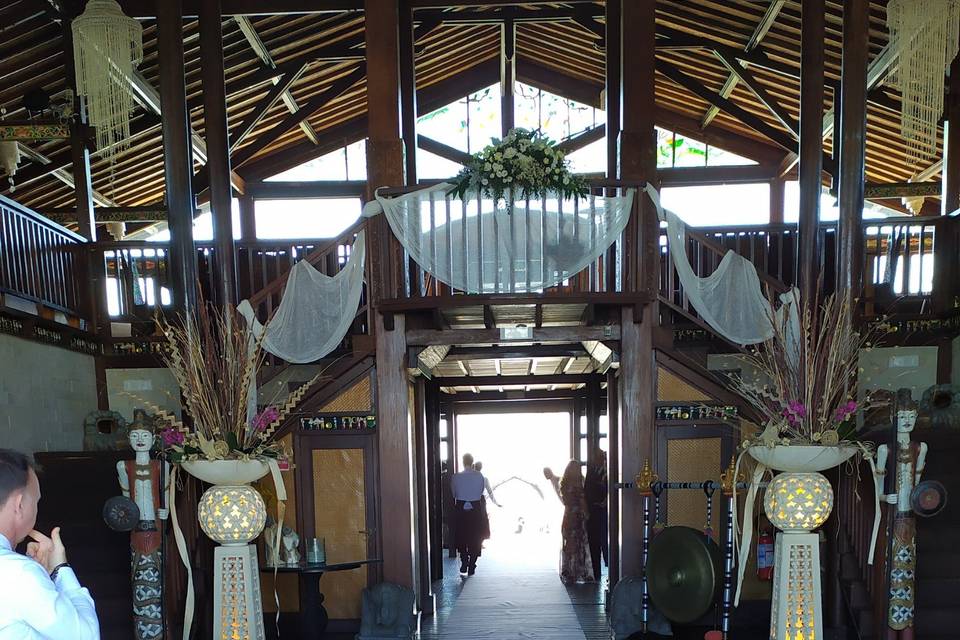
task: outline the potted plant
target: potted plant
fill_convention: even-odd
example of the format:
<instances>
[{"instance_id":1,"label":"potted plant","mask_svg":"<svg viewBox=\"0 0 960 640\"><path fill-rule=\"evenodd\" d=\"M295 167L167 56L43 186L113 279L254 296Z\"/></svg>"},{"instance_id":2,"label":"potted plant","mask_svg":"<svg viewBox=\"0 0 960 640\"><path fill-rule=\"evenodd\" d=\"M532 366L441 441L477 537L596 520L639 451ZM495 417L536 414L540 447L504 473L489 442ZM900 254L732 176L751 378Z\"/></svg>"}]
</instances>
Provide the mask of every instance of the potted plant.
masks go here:
<instances>
[{"instance_id":1,"label":"potted plant","mask_svg":"<svg viewBox=\"0 0 960 640\"><path fill-rule=\"evenodd\" d=\"M869 396L857 400L857 376L860 350L870 346L876 336L872 330L859 331L853 324L851 304L845 297L830 295L818 306L815 301L796 309L800 304L786 305L779 314L771 312L773 332L771 337L745 356L747 367L754 374L733 376L731 386L762 417L765 427L759 434L743 441L747 452L759 463L774 470L793 472L821 471L837 466L863 449L864 445L856 441L856 415L873 404Z\"/></svg>"}]
</instances>

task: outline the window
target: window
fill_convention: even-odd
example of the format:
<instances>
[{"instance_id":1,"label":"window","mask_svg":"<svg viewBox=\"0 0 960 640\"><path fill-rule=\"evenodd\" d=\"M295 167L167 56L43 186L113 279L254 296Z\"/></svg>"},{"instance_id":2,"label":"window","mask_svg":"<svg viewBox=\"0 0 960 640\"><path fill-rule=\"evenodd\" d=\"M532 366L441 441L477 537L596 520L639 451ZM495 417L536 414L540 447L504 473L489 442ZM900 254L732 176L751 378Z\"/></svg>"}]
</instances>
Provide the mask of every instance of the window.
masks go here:
<instances>
[{"instance_id":1,"label":"window","mask_svg":"<svg viewBox=\"0 0 960 640\"><path fill-rule=\"evenodd\" d=\"M418 118L416 132L467 153L476 153L490 143L491 139L501 137L500 94L498 85L493 85Z\"/></svg>"},{"instance_id":2,"label":"window","mask_svg":"<svg viewBox=\"0 0 960 640\"><path fill-rule=\"evenodd\" d=\"M316 198L312 199L256 200L256 233L258 239L319 238L330 238L338 236L358 220L361 213L360 198Z\"/></svg>"},{"instance_id":3,"label":"window","mask_svg":"<svg viewBox=\"0 0 960 640\"><path fill-rule=\"evenodd\" d=\"M590 144L567 155L571 170L575 173L588 174L605 174L607 166L606 152L607 138L605 137Z\"/></svg>"},{"instance_id":4,"label":"window","mask_svg":"<svg viewBox=\"0 0 960 640\"><path fill-rule=\"evenodd\" d=\"M209 205L205 205L201 209L202 212L194 219L193 232L193 239L196 241L209 241L213 239L213 225L212 216L209 210ZM241 238L241 230L239 214L239 202L236 198L232 198L232 226L233 238L236 240ZM146 237L146 241L167 242L170 240L170 233L168 228Z\"/></svg>"},{"instance_id":5,"label":"window","mask_svg":"<svg viewBox=\"0 0 960 640\"><path fill-rule=\"evenodd\" d=\"M309 161L291 169L265 179L265 181L299 181L348 180L361 181L366 179L366 140L361 140Z\"/></svg>"},{"instance_id":6,"label":"window","mask_svg":"<svg viewBox=\"0 0 960 640\"><path fill-rule=\"evenodd\" d=\"M444 179L451 178L457 175L464 166L437 155L431 152L418 148L416 152L417 174L418 180Z\"/></svg>"},{"instance_id":7,"label":"window","mask_svg":"<svg viewBox=\"0 0 960 640\"><path fill-rule=\"evenodd\" d=\"M756 165L755 161L749 159L674 132L657 127L658 146L657 153L657 168L747 165Z\"/></svg>"},{"instance_id":8,"label":"window","mask_svg":"<svg viewBox=\"0 0 960 640\"><path fill-rule=\"evenodd\" d=\"M562 97L532 86L517 82L515 86L515 118L516 126L531 130L539 130L545 135L556 141L560 141L577 135L605 122L605 112L597 108Z\"/></svg>"},{"instance_id":9,"label":"window","mask_svg":"<svg viewBox=\"0 0 960 640\"><path fill-rule=\"evenodd\" d=\"M765 224L769 222L769 184L765 183L677 187L664 187L661 192L662 203L665 208L671 210L690 226L711 226L757 224Z\"/></svg>"}]
</instances>

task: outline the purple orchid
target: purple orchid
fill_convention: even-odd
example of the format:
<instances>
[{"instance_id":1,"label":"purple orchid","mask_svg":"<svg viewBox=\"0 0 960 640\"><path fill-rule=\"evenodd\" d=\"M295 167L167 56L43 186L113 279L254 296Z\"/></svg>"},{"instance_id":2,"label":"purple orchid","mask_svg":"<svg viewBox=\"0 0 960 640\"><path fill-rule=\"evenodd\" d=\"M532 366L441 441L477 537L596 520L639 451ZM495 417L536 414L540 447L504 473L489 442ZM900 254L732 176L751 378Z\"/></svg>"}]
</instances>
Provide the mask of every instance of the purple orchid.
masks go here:
<instances>
[{"instance_id":1,"label":"purple orchid","mask_svg":"<svg viewBox=\"0 0 960 640\"><path fill-rule=\"evenodd\" d=\"M182 445L184 441L184 435L175 429L171 428L167 428L161 432L162 441L165 447L169 447L177 445Z\"/></svg>"},{"instance_id":2,"label":"purple orchid","mask_svg":"<svg viewBox=\"0 0 960 640\"><path fill-rule=\"evenodd\" d=\"M254 417L253 424L254 430L257 432L261 432L264 430L279 417L279 412L275 407L271 406L266 408Z\"/></svg>"}]
</instances>

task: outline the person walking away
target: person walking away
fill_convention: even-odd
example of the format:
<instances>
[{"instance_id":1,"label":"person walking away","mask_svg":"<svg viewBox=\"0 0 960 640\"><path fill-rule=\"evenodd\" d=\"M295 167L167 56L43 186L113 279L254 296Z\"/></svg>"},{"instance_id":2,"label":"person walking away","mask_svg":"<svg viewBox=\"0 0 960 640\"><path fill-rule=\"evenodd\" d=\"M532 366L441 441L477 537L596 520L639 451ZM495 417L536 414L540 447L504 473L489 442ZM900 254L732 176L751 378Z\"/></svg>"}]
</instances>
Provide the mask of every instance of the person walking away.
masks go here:
<instances>
[{"instance_id":1,"label":"person walking away","mask_svg":"<svg viewBox=\"0 0 960 640\"><path fill-rule=\"evenodd\" d=\"M482 540L489 540L491 536L489 513L486 508L486 497L483 502L483 531ZM484 475L484 490L487 497L488 495L491 502L498 507L502 507L496 500L489 479ZM483 466L481 461L477 461L473 464L475 470L482 473Z\"/></svg>"},{"instance_id":2,"label":"person walking away","mask_svg":"<svg viewBox=\"0 0 960 640\"><path fill-rule=\"evenodd\" d=\"M583 480L579 460L570 460L560 482L560 495L565 508L561 527L563 543L561 561L561 578L564 583L586 582L593 579L586 532L587 505L584 493Z\"/></svg>"},{"instance_id":3,"label":"person walking away","mask_svg":"<svg viewBox=\"0 0 960 640\"><path fill-rule=\"evenodd\" d=\"M481 554L484 524L483 522L485 507L483 495L484 489L484 479L482 474L473 468L474 458L467 452L462 458L463 470L453 475L451 485L456 506L455 517L455 530L457 548L461 561L460 573L474 575L477 561Z\"/></svg>"},{"instance_id":4,"label":"person walking away","mask_svg":"<svg viewBox=\"0 0 960 640\"><path fill-rule=\"evenodd\" d=\"M26 455L9 449L0 449L0 640L100 640L100 629L94 603L87 589L81 587L67 560L66 551L61 539L59 527L54 528L49 537L35 530L39 500L41 496L39 482L32 463ZM13 549L27 537L34 540L27 545L27 555L22 555Z\"/></svg>"},{"instance_id":5,"label":"person walking away","mask_svg":"<svg viewBox=\"0 0 960 640\"><path fill-rule=\"evenodd\" d=\"M599 580L601 576L601 555L604 566L608 566L608 520L607 511L608 483L606 461L606 452L599 448L595 448L593 460L588 463L586 476L584 482L584 492L588 510L587 529L587 535L594 579Z\"/></svg>"}]
</instances>

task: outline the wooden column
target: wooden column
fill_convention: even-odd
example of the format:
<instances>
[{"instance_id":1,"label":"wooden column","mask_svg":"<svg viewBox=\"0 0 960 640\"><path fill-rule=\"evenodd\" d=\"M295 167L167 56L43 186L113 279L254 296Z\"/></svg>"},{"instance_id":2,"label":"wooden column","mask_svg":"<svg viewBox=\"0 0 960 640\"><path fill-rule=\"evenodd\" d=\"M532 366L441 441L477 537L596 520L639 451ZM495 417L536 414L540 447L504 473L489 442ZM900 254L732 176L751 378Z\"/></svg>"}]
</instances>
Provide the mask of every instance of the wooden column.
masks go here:
<instances>
[{"instance_id":1,"label":"wooden column","mask_svg":"<svg viewBox=\"0 0 960 640\"><path fill-rule=\"evenodd\" d=\"M516 62L516 23L511 19L505 19L501 28L501 115L502 135L505 136L515 125L515 98Z\"/></svg>"},{"instance_id":2,"label":"wooden column","mask_svg":"<svg viewBox=\"0 0 960 640\"><path fill-rule=\"evenodd\" d=\"M620 420L619 387L620 381L615 370L611 368L607 373L608 454L608 527L609 545L608 588L612 590L620 575L620 491L616 483L620 475Z\"/></svg>"},{"instance_id":3,"label":"wooden column","mask_svg":"<svg viewBox=\"0 0 960 640\"><path fill-rule=\"evenodd\" d=\"M72 20L83 8L76 2L67 2L65 6L66 14L62 24L62 34L65 66L64 71L68 87L74 91L74 108L76 116L71 125L70 133L72 165L74 182L78 233L91 241L96 241L96 230L89 151L87 146L88 122L84 100L79 99L76 90Z\"/></svg>"},{"instance_id":4,"label":"wooden column","mask_svg":"<svg viewBox=\"0 0 960 640\"><path fill-rule=\"evenodd\" d=\"M619 175L619 150L618 146L621 124L621 8L621 0L607 0L605 7L605 34L606 52L605 95L607 158L607 178L616 180Z\"/></svg>"},{"instance_id":5,"label":"wooden column","mask_svg":"<svg viewBox=\"0 0 960 640\"><path fill-rule=\"evenodd\" d=\"M944 154L942 176L943 186L941 202L941 214L946 215L960 209L960 55L951 64L946 110L947 119L944 124ZM933 304L935 312L944 313L952 308L958 291L958 280L960 276L956 253L951 247L957 247L960 237L958 220L954 219L950 222L942 221L936 231L934 263ZM941 350L941 361L945 356L945 351Z\"/></svg>"},{"instance_id":6,"label":"wooden column","mask_svg":"<svg viewBox=\"0 0 960 640\"><path fill-rule=\"evenodd\" d=\"M440 435L439 430L440 410L440 387L434 380L426 383L426 422L427 444L426 455L428 490L428 503L430 534L430 580L438 580L443 578L443 495L440 453Z\"/></svg>"},{"instance_id":7,"label":"wooden column","mask_svg":"<svg viewBox=\"0 0 960 640\"><path fill-rule=\"evenodd\" d=\"M772 224L782 224L784 220L785 194L785 181L781 178L776 178L770 181L770 207L769 222Z\"/></svg>"},{"instance_id":8,"label":"wooden column","mask_svg":"<svg viewBox=\"0 0 960 640\"><path fill-rule=\"evenodd\" d=\"M251 241L256 239L256 217L255 213L256 209L255 200L253 197L244 195L239 198L239 213L241 233L241 239L247 241Z\"/></svg>"},{"instance_id":9,"label":"wooden column","mask_svg":"<svg viewBox=\"0 0 960 640\"><path fill-rule=\"evenodd\" d=\"M168 213L168 224L171 236L169 261L170 283L175 307L185 312L193 311L197 298L197 267L193 236L194 200L192 188L192 151L185 91L182 22L182 0L156 0L157 12L158 49L166 194Z\"/></svg>"},{"instance_id":10,"label":"wooden column","mask_svg":"<svg viewBox=\"0 0 960 640\"><path fill-rule=\"evenodd\" d=\"M435 608L434 596L432 592L430 540L431 536L429 505L427 450L430 446L427 429L427 391L424 377L420 376L416 379L414 393L414 430L415 460L414 468L416 499L416 509L417 577L419 609L425 613L433 613Z\"/></svg>"},{"instance_id":11,"label":"wooden column","mask_svg":"<svg viewBox=\"0 0 960 640\"><path fill-rule=\"evenodd\" d=\"M600 386L601 380L601 376L597 375L591 378L586 387L586 394L585 411L587 435L587 444L586 461L591 463L596 462L594 452L598 445L599 441L599 422L601 410L601 404L600 400L601 392ZM579 436L579 428L577 432Z\"/></svg>"},{"instance_id":12,"label":"wooden column","mask_svg":"<svg viewBox=\"0 0 960 640\"><path fill-rule=\"evenodd\" d=\"M864 195L866 119L866 75L868 54L869 0L847 0L843 5L843 38L841 92L840 162L838 252L838 277L837 288L851 298L859 298L862 285L863 253L863 241L861 225Z\"/></svg>"},{"instance_id":13,"label":"wooden column","mask_svg":"<svg viewBox=\"0 0 960 640\"><path fill-rule=\"evenodd\" d=\"M233 239L231 169L226 104L221 6L220 0L204 0L200 5L199 25L200 33L201 67L203 83L204 118L205 137L207 146L210 196L216 269L215 281L216 291L215 296L219 303L225 305L236 305L237 285L235 248Z\"/></svg>"},{"instance_id":14,"label":"wooden column","mask_svg":"<svg viewBox=\"0 0 960 640\"><path fill-rule=\"evenodd\" d=\"M622 3L622 107L623 127L620 138L620 168L622 181L639 184L656 178L654 77L655 57L655 0L635 0ZM611 477L609 482L628 482L641 470L644 460L653 458L653 408L655 404L653 342L653 329L657 319L654 304L641 307L623 307L621 317L621 396L620 477ZM640 194L627 233L628 239L625 280L636 290L656 293L659 227L653 206L648 197ZM635 490L621 493L621 576L637 576L641 569L642 500Z\"/></svg>"},{"instance_id":15,"label":"wooden column","mask_svg":"<svg viewBox=\"0 0 960 640\"><path fill-rule=\"evenodd\" d=\"M818 243L818 230L822 184L822 142L824 87L824 58L825 0L803 0L802 9L800 130L799 153L799 189L800 195L798 229L798 284L804 297L812 297L815 293L819 276L820 250ZM782 203L780 210L782 222ZM780 194L782 199L782 182Z\"/></svg>"},{"instance_id":16,"label":"wooden column","mask_svg":"<svg viewBox=\"0 0 960 640\"><path fill-rule=\"evenodd\" d=\"M403 184L403 143L400 136L399 43L399 15L398 0L365 0L365 29L367 64L367 97L368 111L367 170L368 200L372 198L373 189L383 186L398 186ZM395 297L402 281L404 265L393 249L394 239L384 216L377 216L371 220L369 238L372 293L374 304L385 298Z\"/></svg>"},{"instance_id":17,"label":"wooden column","mask_svg":"<svg viewBox=\"0 0 960 640\"><path fill-rule=\"evenodd\" d=\"M413 14L409 1L402 0L399 12L399 52L402 138L404 147L405 184L412 185L417 183L416 157L417 147L416 118L417 120L415 53Z\"/></svg>"},{"instance_id":18,"label":"wooden column","mask_svg":"<svg viewBox=\"0 0 960 640\"><path fill-rule=\"evenodd\" d=\"M383 576L386 581L413 588L415 582L412 507L412 457L406 360L405 319L403 315L392 316L386 323L384 315L378 312L375 316L377 370L380 485L379 496L382 522L389 525L389 532L382 532ZM368 126L367 156L368 182L370 188L403 184L403 145L400 135L399 48L399 0L364 0L367 62ZM384 216L373 219L378 226L371 256L382 250L388 256L389 242L394 242ZM374 265L372 276L378 287L393 288L384 278L390 273L387 264Z\"/></svg>"}]
</instances>

